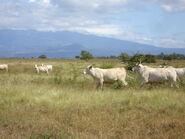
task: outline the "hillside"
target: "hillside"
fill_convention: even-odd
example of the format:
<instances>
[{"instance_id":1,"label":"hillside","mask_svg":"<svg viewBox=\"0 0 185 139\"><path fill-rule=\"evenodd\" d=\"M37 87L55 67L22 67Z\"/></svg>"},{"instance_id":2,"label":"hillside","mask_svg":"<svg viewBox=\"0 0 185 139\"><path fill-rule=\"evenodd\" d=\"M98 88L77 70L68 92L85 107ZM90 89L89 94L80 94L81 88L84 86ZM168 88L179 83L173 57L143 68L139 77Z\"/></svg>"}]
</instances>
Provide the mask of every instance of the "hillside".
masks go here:
<instances>
[{"instance_id":1,"label":"hillside","mask_svg":"<svg viewBox=\"0 0 185 139\"><path fill-rule=\"evenodd\" d=\"M0 46L1 50L0 53L0 57L36 57L41 54L45 54L49 57L58 58L74 58L75 56L80 54L81 50L88 50L96 56L103 56L118 55L122 52L125 52L129 54L133 54L138 52L143 53L158 54L162 52L167 53L171 53L175 52L176 53L185 54L185 49L181 48L162 48L144 44L128 41L109 38L92 35L83 34L72 32L65 31L59 32L42 32L30 30L25 31L23 30L0 30Z\"/></svg>"}]
</instances>

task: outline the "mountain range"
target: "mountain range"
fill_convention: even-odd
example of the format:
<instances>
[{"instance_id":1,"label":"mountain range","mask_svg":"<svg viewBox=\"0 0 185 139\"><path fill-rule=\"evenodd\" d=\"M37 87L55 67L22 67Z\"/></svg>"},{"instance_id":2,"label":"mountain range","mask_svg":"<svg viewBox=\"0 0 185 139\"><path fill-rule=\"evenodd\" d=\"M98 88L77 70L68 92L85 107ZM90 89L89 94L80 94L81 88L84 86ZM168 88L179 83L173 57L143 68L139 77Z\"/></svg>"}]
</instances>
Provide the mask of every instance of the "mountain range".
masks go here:
<instances>
[{"instance_id":1,"label":"mountain range","mask_svg":"<svg viewBox=\"0 0 185 139\"><path fill-rule=\"evenodd\" d=\"M73 58L78 55L80 55L81 50L87 50L95 56L101 57L104 56L117 56L123 52L132 55L136 53L151 54L158 54L162 52L166 54L173 53L185 54L185 48L166 48L158 47L151 45L143 44L130 41L122 40L115 39L111 38L79 33L67 31L49 32L30 30L0 30L0 57L38 57L39 55L44 54L51 58Z\"/></svg>"}]
</instances>

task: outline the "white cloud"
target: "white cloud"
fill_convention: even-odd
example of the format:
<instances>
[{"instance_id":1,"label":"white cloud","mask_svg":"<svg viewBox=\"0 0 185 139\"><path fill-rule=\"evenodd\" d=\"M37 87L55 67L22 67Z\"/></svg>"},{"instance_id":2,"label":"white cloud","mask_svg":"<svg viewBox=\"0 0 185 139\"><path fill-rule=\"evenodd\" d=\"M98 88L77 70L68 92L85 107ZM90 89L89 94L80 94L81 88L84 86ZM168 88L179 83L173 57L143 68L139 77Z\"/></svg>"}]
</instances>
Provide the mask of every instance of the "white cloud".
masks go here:
<instances>
[{"instance_id":1,"label":"white cloud","mask_svg":"<svg viewBox=\"0 0 185 139\"><path fill-rule=\"evenodd\" d=\"M155 0L155 2L159 5L165 10L169 12L184 11L185 9L185 0Z\"/></svg>"},{"instance_id":2,"label":"white cloud","mask_svg":"<svg viewBox=\"0 0 185 139\"><path fill-rule=\"evenodd\" d=\"M67 29L73 31L78 31L84 33L88 33L97 35L102 36L108 36L106 37L116 36L122 33L121 32L120 30L121 28L120 26L112 25L97 25L99 26L87 27L72 27Z\"/></svg>"},{"instance_id":3,"label":"white cloud","mask_svg":"<svg viewBox=\"0 0 185 139\"><path fill-rule=\"evenodd\" d=\"M159 46L174 47L185 47L185 42L177 39L176 40L167 38L163 39L156 39L148 36L142 35L138 32L135 31L133 26L125 26L122 20L122 25L110 22L112 21L106 16L110 14L113 16L117 14L125 14L130 11L145 7L154 3L160 6L167 11L170 12L181 10L185 10L185 0L176 0L176 2L173 0L145 0L141 1L133 0L28 0L28 2L23 2L11 0L8 0L1 3L0 0L0 28L15 29L34 29L44 31L56 31L65 30L74 31L93 34L103 36L111 37L120 39L133 41L150 44Z\"/></svg>"},{"instance_id":4,"label":"white cloud","mask_svg":"<svg viewBox=\"0 0 185 139\"><path fill-rule=\"evenodd\" d=\"M156 45L169 48L176 48L174 47L179 48L185 48L185 41L183 40L179 40L171 38L164 38L160 40L155 40L154 43Z\"/></svg>"},{"instance_id":5,"label":"white cloud","mask_svg":"<svg viewBox=\"0 0 185 139\"><path fill-rule=\"evenodd\" d=\"M137 42L147 44L156 46L160 47L171 48L185 48L185 40L180 40L167 37L163 38L149 38L138 36L137 39L134 40Z\"/></svg>"}]
</instances>

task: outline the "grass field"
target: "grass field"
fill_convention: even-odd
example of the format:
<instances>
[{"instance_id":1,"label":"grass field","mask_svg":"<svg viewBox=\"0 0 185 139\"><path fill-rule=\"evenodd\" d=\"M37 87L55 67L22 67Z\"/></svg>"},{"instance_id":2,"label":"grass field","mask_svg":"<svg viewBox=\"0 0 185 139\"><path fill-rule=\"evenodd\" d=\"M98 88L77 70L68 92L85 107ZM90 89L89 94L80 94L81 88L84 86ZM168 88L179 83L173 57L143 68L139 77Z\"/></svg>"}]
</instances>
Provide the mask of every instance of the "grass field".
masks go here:
<instances>
[{"instance_id":1,"label":"grass field","mask_svg":"<svg viewBox=\"0 0 185 139\"><path fill-rule=\"evenodd\" d=\"M127 78L128 86L117 89L119 84L110 84L106 85L103 91L95 89L95 84L92 78L83 74L83 69L88 65L92 64L98 67L121 67L126 66L118 60L104 59L97 59L87 62L79 60L55 59L0 59L0 63L5 63L9 64L9 72L4 71L0 71L0 139L23 139L27 138L34 139L65 139L69 138L80 139L143 139L147 138L181 139L185 138L185 79L178 82L180 88L170 88L169 83L152 85L146 85L140 89L138 75L130 71L127 73L135 79ZM54 70L47 75L45 73L37 74L34 69L34 64L53 64ZM164 61L168 64L177 67L185 67L185 61ZM159 60L157 63L149 65L154 67L165 62Z\"/></svg>"}]
</instances>

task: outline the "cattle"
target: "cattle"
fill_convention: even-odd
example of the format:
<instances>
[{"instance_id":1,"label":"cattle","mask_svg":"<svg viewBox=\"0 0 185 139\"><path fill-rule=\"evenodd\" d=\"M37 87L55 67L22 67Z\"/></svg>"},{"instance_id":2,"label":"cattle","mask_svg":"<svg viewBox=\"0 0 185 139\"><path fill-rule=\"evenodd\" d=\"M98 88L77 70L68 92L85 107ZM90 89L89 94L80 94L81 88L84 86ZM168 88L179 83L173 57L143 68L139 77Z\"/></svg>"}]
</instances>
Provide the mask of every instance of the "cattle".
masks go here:
<instances>
[{"instance_id":1,"label":"cattle","mask_svg":"<svg viewBox=\"0 0 185 139\"><path fill-rule=\"evenodd\" d=\"M6 70L8 73L8 65L7 64L3 64L1 65L0 66L0 70Z\"/></svg>"},{"instance_id":2,"label":"cattle","mask_svg":"<svg viewBox=\"0 0 185 139\"><path fill-rule=\"evenodd\" d=\"M96 87L98 90L99 86L102 90L103 88L103 84L106 83L111 83L115 82L119 80L122 81L122 82L126 87L127 83L125 80L126 78L126 72L125 68L115 68L107 69L95 68L90 65L84 70L84 74L87 74L93 77L93 78L96 82L97 86Z\"/></svg>"},{"instance_id":3,"label":"cattle","mask_svg":"<svg viewBox=\"0 0 185 139\"><path fill-rule=\"evenodd\" d=\"M141 64L135 64L137 65L132 68L133 71L138 72L143 79L142 83L141 81L141 86L142 86L146 83L160 82L169 81L171 82L171 85L172 87L174 82L175 84L177 79L177 75L175 69L176 68L171 67L163 68L153 68L146 66L145 66Z\"/></svg>"},{"instance_id":4,"label":"cattle","mask_svg":"<svg viewBox=\"0 0 185 139\"><path fill-rule=\"evenodd\" d=\"M175 68L175 70L177 74L178 77L181 78L184 76L185 76L185 68Z\"/></svg>"},{"instance_id":5,"label":"cattle","mask_svg":"<svg viewBox=\"0 0 185 139\"><path fill-rule=\"evenodd\" d=\"M177 76L178 80L179 79L185 76L185 68L175 68L171 66L161 66L161 65L158 67L163 68L169 68L170 67L175 69Z\"/></svg>"},{"instance_id":6,"label":"cattle","mask_svg":"<svg viewBox=\"0 0 185 139\"><path fill-rule=\"evenodd\" d=\"M48 67L43 65L44 66L39 66L35 65L35 68L38 74L41 70L41 72L46 72L48 75L49 73Z\"/></svg>"},{"instance_id":7,"label":"cattle","mask_svg":"<svg viewBox=\"0 0 185 139\"><path fill-rule=\"evenodd\" d=\"M46 66L47 66L49 71L52 71L53 67L52 65L45 65ZM43 63L42 66L44 66L44 65Z\"/></svg>"}]
</instances>

